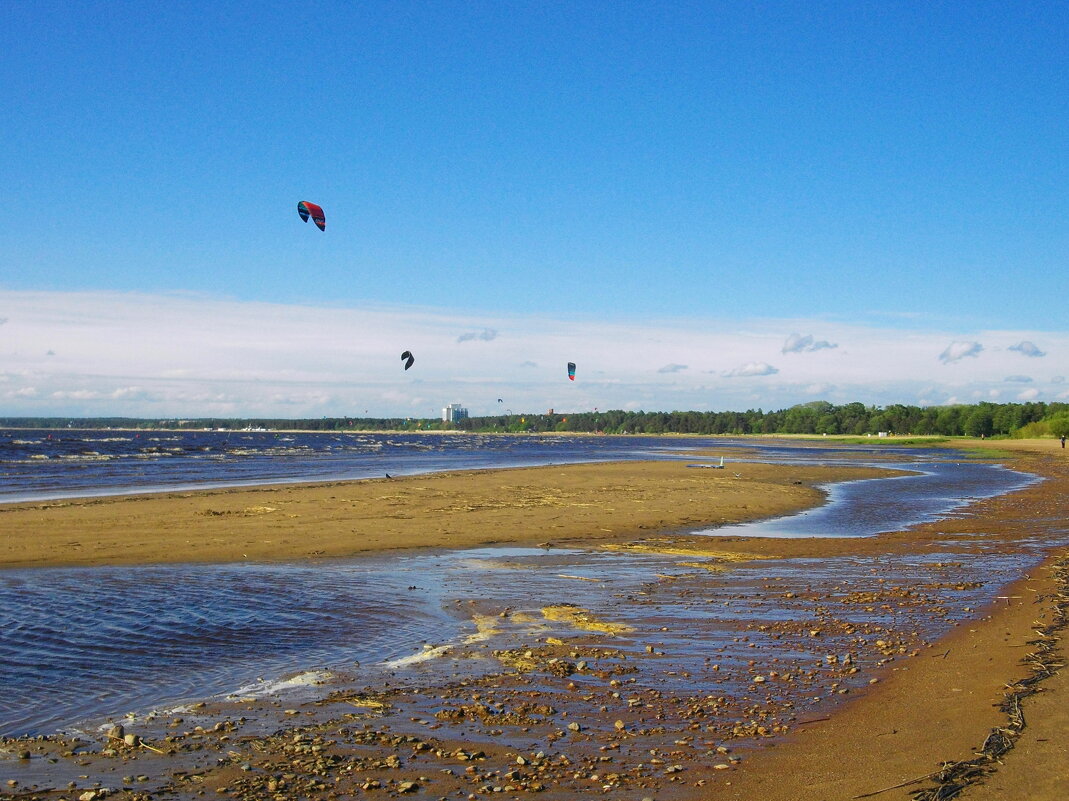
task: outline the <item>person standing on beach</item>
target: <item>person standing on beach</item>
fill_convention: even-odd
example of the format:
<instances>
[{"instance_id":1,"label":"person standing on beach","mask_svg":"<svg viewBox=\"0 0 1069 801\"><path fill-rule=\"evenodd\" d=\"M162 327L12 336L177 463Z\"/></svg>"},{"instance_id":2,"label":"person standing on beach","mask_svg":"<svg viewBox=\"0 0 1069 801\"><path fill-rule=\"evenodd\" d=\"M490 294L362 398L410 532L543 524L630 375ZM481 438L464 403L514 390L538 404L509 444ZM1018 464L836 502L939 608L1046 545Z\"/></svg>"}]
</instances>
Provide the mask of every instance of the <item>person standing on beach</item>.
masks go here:
<instances>
[{"instance_id":1,"label":"person standing on beach","mask_svg":"<svg viewBox=\"0 0 1069 801\"><path fill-rule=\"evenodd\" d=\"M1061 446L1064 450L1066 441L1066 436L1062 435L1060 439L1061 443Z\"/></svg>"}]
</instances>

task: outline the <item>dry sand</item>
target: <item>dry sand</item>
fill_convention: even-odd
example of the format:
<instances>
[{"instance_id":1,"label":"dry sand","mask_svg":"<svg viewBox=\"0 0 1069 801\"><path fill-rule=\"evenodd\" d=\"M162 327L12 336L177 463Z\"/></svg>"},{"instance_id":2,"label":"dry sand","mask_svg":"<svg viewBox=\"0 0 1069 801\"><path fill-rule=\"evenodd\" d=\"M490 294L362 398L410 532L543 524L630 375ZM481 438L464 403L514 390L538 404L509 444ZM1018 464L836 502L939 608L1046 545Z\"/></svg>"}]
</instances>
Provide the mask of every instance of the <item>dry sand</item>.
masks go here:
<instances>
[{"instance_id":1,"label":"dry sand","mask_svg":"<svg viewBox=\"0 0 1069 801\"><path fill-rule=\"evenodd\" d=\"M681 532L707 525L786 513L820 501L815 484L862 475L864 471L746 465L741 479L730 471L692 470L677 462L607 464L464 473L403 479L11 506L0 511L0 565L17 566L289 558L348 555L364 551L416 547L462 547L498 542L579 542L601 537L621 543L652 537L660 548L726 551L757 556L886 555L921 553L935 540L955 537L1013 554L1023 538L1040 536L1064 543L1069 512L1069 460L1056 441L975 443L1012 456L1004 461L1047 478L1042 484L972 505L967 514L879 537L844 540L779 540L689 537ZM857 798L906 799L917 790L936 787L932 777L946 762L973 759L992 729L1009 725L1002 708L1007 687L1031 675L1034 667L1021 661L1035 649L1036 627L1052 624L1068 588L1053 575L1054 560L1068 552L1064 545L1052 547L1046 562L933 647L889 667L876 684L826 719L794 726L792 732L724 771L693 769L683 782L640 794L655 797L834 801ZM1069 714L1065 673L1055 670L1022 705L1027 726L1000 763L984 764L961 798L1050 800L1066 798L1069 752L1065 746ZM219 769L203 780L209 782L240 784L242 774ZM398 748L383 739L382 755ZM263 742L265 752L284 747ZM1059 643L1052 657L1064 657Z\"/></svg>"}]
</instances>

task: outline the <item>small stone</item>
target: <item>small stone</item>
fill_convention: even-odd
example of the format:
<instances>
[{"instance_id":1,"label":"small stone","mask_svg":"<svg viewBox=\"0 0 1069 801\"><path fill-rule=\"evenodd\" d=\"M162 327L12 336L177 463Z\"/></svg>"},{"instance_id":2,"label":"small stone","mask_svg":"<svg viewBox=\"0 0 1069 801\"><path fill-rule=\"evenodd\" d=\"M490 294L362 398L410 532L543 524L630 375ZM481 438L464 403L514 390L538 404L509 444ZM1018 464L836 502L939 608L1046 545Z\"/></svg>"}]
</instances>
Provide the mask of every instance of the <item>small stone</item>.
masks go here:
<instances>
[{"instance_id":1,"label":"small stone","mask_svg":"<svg viewBox=\"0 0 1069 801\"><path fill-rule=\"evenodd\" d=\"M615 729L621 731L625 729L626 725L622 720L616 720L614 724Z\"/></svg>"},{"instance_id":2,"label":"small stone","mask_svg":"<svg viewBox=\"0 0 1069 801\"><path fill-rule=\"evenodd\" d=\"M726 763L719 763L713 766L715 770L728 770L732 767Z\"/></svg>"},{"instance_id":3,"label":"small stone","mask_svg":"<svg viewBox=\"0 0 1069 801\"><path fill-rule=\"evenodd\" d=\"M109 738L116 739L124 739L125 731L123 725L119 724L109 728L107 735Z\"/></svg>"},{"instance_id":4,"label":"small stone","mask_svg":"<svg viewBox=\"0 0 1069 801\"><path fill-rule=\"evenodd\" d=\"M140 738L137 734L129 733L124 735L123 740L127 746L136 747L140 745Z\"/></svg>"},{"instance_id":5,"label":"small stone","mask_svg":"<svg viewBox=\"0 0 1069 801\"><path fill-rule=\"evenodd\" d=\"M581 725L576 722L572 722L568 724L567 728L572 731L577 732L581 731Z\"/></svg>"},{"instance_id":6,"label":"small stone","mask_svg":"<svg viewBox=\"0 0 1069 801\"><path fill-rule=\"evenodd\" d=\"M419 788L420 785L414 781L403 781L398 786L398 792L403 793L409 793L416 792Z\"/></svg>"}]
</instances>

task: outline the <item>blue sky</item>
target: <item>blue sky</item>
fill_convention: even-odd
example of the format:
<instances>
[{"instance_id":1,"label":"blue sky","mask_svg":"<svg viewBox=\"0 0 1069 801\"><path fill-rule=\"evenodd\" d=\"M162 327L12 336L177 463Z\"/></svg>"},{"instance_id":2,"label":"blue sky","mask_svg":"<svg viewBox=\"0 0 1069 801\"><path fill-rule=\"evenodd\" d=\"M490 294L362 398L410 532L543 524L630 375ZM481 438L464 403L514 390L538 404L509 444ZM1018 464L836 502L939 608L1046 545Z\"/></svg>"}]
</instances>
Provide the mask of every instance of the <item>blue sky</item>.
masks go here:
<instances>
[{"instance_id":1,"label":"blue sky","mask_svg":"<svg viewBox=\"0 0 1069 801\"><path fill-rule=\"evenodd\" d=\"M503 394L518 408L771 408L819 398L883 404L1066 399L1069 236L1069 6L1045 3L259 3L34 3L6 4L0 34L1 182L10 210L0 221L0 414L191 416L214 414L432 414L452 400L487 413ZM304 198L326 208L327 233L300 222L294 206ZM398 353L420 346L414 371L400 372ZM580 362L580 382L560 384L568 360ZM793 349L805 336L828 347Z\"/></svg>"}]
</instances>

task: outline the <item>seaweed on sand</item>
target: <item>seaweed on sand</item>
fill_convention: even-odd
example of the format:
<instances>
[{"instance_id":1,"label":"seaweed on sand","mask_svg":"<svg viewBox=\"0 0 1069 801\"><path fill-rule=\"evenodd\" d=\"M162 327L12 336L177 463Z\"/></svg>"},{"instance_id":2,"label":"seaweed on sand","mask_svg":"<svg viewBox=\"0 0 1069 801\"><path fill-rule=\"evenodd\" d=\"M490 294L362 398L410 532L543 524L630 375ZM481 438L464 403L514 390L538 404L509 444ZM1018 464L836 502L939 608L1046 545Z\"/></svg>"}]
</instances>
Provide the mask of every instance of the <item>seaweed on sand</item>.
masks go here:
<instances>
[{"instance_id":1,"label":"seaweed on sand","mask_svg":"<svg viewBox=\"0 0 1069 801\"><path fill-rule=\"evenodd\" d=\"M1053 576L1057 584L1051 622L1037 628L1038 638L1029 642L1036 649L1022 660L1031 669L1029 675L1008 686L1000 710L1007 715L1006 724L992 729L974 759L945 763L941 769L931 776L936 785L911 792L915 801L946 801L957 796L969 785L981 780L996 770L1002 756L1012 750L1026 723L1021 704L1021 700L1039 691L1039 683L1052 676L1063 666L1056 652L1060 638L1059 634L1069 621L1069 556L1063 556L1053 565Z\"/></svg>"}]
</instances>

